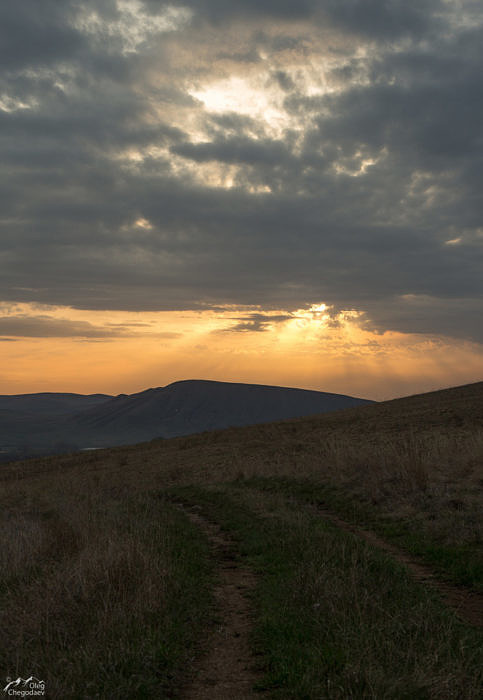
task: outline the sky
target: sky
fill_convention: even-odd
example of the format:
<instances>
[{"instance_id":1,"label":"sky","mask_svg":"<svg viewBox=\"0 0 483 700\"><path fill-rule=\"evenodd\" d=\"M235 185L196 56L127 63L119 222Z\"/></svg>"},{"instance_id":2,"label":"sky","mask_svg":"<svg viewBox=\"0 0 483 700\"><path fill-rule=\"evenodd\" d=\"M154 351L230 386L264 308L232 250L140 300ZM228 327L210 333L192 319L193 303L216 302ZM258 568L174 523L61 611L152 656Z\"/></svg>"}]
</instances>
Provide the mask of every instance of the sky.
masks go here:
<instances>
[{"instance_id":1,"label":"sky","mask_svg":"<svg viewBox=\"0 0 483 700\"><path fill-rule=\"evenodd\" d=\"M483 379L483 89L481 84L483 12L480 0L196 0L166 4L158 0L26 0L0 3L0 394L46 391L130 393L181 379L197 378L293 386L384 399Z\"/></svg>"}]
</instances>

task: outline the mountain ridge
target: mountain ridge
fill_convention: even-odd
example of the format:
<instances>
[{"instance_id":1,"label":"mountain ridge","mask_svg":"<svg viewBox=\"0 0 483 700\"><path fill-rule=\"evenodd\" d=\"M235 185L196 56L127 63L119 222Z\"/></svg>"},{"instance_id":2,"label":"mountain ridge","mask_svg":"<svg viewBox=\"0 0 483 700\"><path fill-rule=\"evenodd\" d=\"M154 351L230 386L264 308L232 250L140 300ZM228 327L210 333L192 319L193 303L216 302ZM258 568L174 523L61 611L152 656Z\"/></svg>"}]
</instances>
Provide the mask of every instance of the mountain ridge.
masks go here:
<instances>
[{"instance_id":1,"label":"mountain ridge","mask_svg":"<svg viewBox=\"0 0 483 700\"><path fill-rule=\"evenodd\" d=\"M21 395L9 398L20 406L22 397L28 402L29 412L0 410L0 444L7 453L27 447L43 451L55 448L72 451L89 447L104 447L142 442L156 438L167 438L212 430L294 418L332 411L373 402L365 399L339 394L287 387L192 379L177 381L163 387L153 387L133 394L110 396L102 394L84 395L58 395L62 410L48 412L31 411L36 402L42 405L41 395ZM71 400L77 407L83 406L82 410L69 410L67 404ZM55 404L55 394L49 394L48 399Z\"/></svg>"}]
</instances>

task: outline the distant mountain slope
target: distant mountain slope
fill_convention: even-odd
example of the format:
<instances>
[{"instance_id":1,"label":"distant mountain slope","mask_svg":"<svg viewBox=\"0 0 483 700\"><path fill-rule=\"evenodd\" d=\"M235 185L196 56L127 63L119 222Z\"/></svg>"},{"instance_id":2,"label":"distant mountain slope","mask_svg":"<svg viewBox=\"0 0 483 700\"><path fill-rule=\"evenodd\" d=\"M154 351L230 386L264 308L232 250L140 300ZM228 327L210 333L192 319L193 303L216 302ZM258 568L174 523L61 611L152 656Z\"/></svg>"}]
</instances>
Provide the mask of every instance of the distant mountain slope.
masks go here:
<instances>
[{"instance_id":1,"label":"distant mountain slope","mask_svg":"<svg viewBox=\"0 0 483 700\"><path fill-rule=\"evenodd\" d=\"M62 425L65 418L86 409L92 408L112 398L111 396L102 394L84 395L69 393L46 393L14 395L0 395L0 462L15 458L38 454L50 453L77 448L77 442L69 440Z\"/></svg>"},{"instance_id":2,"label":"distant mountain slope","mask_svg":"<svg viewBox=\"0 0 483 700\"><path fill-rule=\"evenodd\" d=\"M163 387L151 389L135 394L112 397L97 395L82 397L75 395L26 395L22 397L0 397L0 447L5 453L47 451L129 444L150 440L154 438L179 436L216 429L301 417L371 403L366 400L343 395L290 388L199 380L184 380Z\"/></svg>"},{"instance_id":3,"label":"distant mountain slope","mask_svg":"<svg viewBox=\"0 0 483 700\"><path fill-rule=\"evenodd\" d=\"M25 413L36 413L44 415L60 415L79 411L99 405L112 397L104 394L83 395L71 393L54 393L47 392L42 393L15 395L0 395L0 410L17 411Z\"/></svg>"},{"instance_id":4,"label":"distant mountain slope","mask_svg":"<svg viewBox=\"0 0 483 700\"><path fill-rule=\"evenodd\" d=\"M98 439L104 444L124 444L146 440L156 437L170 437L235 426L240 426L298 417L346 408L370 402L362 399L336 394L290 388L199 380L184 380L160 388L150 389L137 394L116 397L71 419L72 428Z\"/></svg>"}]
</instances>

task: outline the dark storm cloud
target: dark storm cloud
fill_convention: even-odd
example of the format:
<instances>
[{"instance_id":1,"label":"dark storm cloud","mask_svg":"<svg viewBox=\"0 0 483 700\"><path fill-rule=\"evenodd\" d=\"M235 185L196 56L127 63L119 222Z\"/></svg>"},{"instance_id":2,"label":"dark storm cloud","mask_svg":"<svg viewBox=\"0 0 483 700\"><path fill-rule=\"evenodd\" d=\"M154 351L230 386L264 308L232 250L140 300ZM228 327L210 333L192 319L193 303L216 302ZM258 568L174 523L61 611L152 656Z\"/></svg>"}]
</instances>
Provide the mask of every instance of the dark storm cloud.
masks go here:
<instances>
[{"instance_id":1,"label":"dark storm cloud","mask_svg":"<svg viewBox=\"0 0 483 700\"><path fill-rule=\"evenodd\" d=\"M285 91L289 92L295 89L296 86L293 80L286 72L282 71L276 71L273 76L281 88Z\"/></svg>"},{"instance_id":2,"label":"dark storm cloud","mask_svg":"<svg viewBox=\"0 0 483 700\"><path fill-rule=\"evenodd\" d=\"M329 22L356 33L378 38L392 38L407 35L421 35L429 29L434 29L434 14L443 8L442 0L373 0L263 0L232 0L228 2L221 0L188 0L181 5L193 8L197 22L205 20L218 24L235 19L245 19L250 17L289 20L315 19L322 24ZM144 0L145 5L155 14L163 4L158 0Z\"/></svg>"},{"instance_id":3,"label":"dark storm cloud","mask_svg":"<svg viewBox=\"0 0 483 700\"><path fill-rule=\"evenodd\" d=\"M196 13L197 18L218 24L233 18L244 19L251 16L258 17L276 17L291 20L305 18L312 15L317 7L317 0L265 0L261 2L257 0L232 0L228 2L221 0L189 0L179 4L192 8ZM158 0L144 0L144 4L153 12L158 12L162 3Z\"/></svg>"},{"instance_id":4,"label":"dark storm cloud","mask_svg":"<svg viewBox=\"0 0 483 700\"><path fill-rule=\"evenodd\" d=\"M261 141L248 138L231 138L205 143L199 143L195 144L187 142L177 144L171 148L171 152L198 162L216 161L227 163L244 163L254 165L261 164L271 166L275 166L292 159L290 150L284 142L271 140Z\"/></svg>"},{"instance_id":5,"label":"dark storm cloud","mask_svg":"<svg viewBox=\"0 0 483 700\"><path fill-rule=\"evenodd\" d=\"M384 147L390 147L414 159L420 167L436 172L443 166L454 169L457 163L468 158L478 157L478 151L481 147L481 119L483 115L483 92L475 88L479 72L478 65L483 57L481 46L474 63L467 65L464 60L454 57L451 72L446 70L445 61L432 60L424 61L424 55L420 55L414 66L414 78L410 81L408 73L412 72L402 57L375 70L375 80L371 86L359 87L346 91L343 96L326 99L324 105L331 115L319 120L320 135L327 141L332 140L350 154L361 147L375 151ZM395 78L402 73L406 75L406 81ZM426 76L419 74L420 69L427 72Z\"/></svg>"},{"instance_id":6,"label":"dark storm cloud","mask_svg":"<svg viewBox=\"0 0 483 700\"><path fill-rule=\"evenodd\" d=\"M376 38L392 38L409 35L414 37L427 32L430 28L434 31L438 26L435 22L433 15L434 11L442 8L442 3L438 0L325 0L322 6L330 19L344 28Z\"/></svg>"},{"instance_id":7,"label":"dark storm cloud","mask_svg":"<svg viewBox=\"0 0 483 700\"><path fill-rule=\"evenodd\" d=\"M410 295L404 298L384 299L383 303L371 303L368 307L367 311L369 315L368 327L383 333L387 328L404 333L428 333L428 327L431 333L438 335L463 337L479 343L483 343L483 332L478 320L481 316L481 299L462 298L464 299L453 298L439 299L423 295L414 297ZM468 321L473 318L473 325ZM432 320L428 326L428 319Z\"/></svg>"},{"instance_id":8,"label":"dark storm cloud","mask_svg":"<svg viewBox=\"0 0 483 700\"><path fill-rule=\"evenodd\" d=\"M174 339L182 336L179 332L153 332L150 324L129 322L123 323L108 323L101 325L79 320L75 321L67 319L57 318L47 315L28 315L23 314L0 317L0 341L13 341L22 338L68 338L91 339L111 339L137 336L139 329L150 332L150 337L160 339Z\"/></svg>"},{"instance_id":9,"label":"dark storm cloud","mask_svg":"<svg viewBox=\"0 0 483 700\"><path fill-rule=\"evenodd\" d=\"M47 338L68 338L72 337L87 338L106 338L121 337L131 334L125 328L119 329L113 329L94 325L85 321L73 321L65 319L60 319L45 315L39 316L21 316L12 316L0 317L0 336L9 336Z\"/></svg>"},{"instance_id":10,"label":"dark storm cloud","mask_svg":"<svg viewBox=\"0 0 483 700\"><path fill-rule=\"evenodd\" d=\"M441 333L483 340L473 320L482 308L483 184L483 101L480 75L483 58L480 27L458 20L477 11L473 2L464 3L458 17L441 2L328 1L324 3L192 2L193 20L182 30L139 39L114 0L92 2L100 24L85 31L82 3L25 1L0 7L2 74L0 78L0 266L0 299L70 305L88 309L180 309L255 304L267 309L295 309L317 301L366 311L375 329ZM260 63L257 41L295 53L303 48L287 20L308 18L307 37L314 23L336 27L339 48L329 49L327 77L337 89L322 95L311 94L296 71L278 64L267 68L266 89L279 88L285 111L297 124L273 136L256 116L232 112L207 114L188 90L195 78L223 78L202 51L196 64L197 40L203 37L203 20L242 22L244 17L258 17L257 38L226 50L220 31L213 57L227 56L254 71ZM3 335L16 335L15 329L86 337L101 337L116 330L63 325L56 320L25 320L4 319ZM274 318L262 315L238 320L231 330L263 330ZM193 46L193 66L178 67L176 50ZM231 189L210 183L214 167L217 178L231 178ZM165 10L160 2L143 3L153 16ZM279 18L278 34L264 18Z\"/></svg>"},{"instance_id":11,"label":"dark storm cloud","mask_svg":"<svg viewBox=\"0 0 483 700\"><path fill-rule=\"evenodd\" d=\"M66 0L60 3L55 0L44 0L41 4L36 0L22 0L21 3L4 2L0 6L0 30L1 34L0 51L0 60L3 70L10 70L30 65L50 65L60 58L71 58L81 49L84 43L82 36L68 23L74 4Z\"/></svg>"},{"instance_id":12,"label":"dark storm cloud","mask_svg":"<svg viewBox=\"0 0 483 700\"><path fill-rule=\"evenodd\" d=\"M214 334L237 332L264 332L269 330L276 324L282 323L293 318L292 314L275 314L271 315L262 313L251 313L241 317L232 317L231 320L235 320L239 322L226 328L220 329L213 331Z\"/></svg>"}]
</instances>

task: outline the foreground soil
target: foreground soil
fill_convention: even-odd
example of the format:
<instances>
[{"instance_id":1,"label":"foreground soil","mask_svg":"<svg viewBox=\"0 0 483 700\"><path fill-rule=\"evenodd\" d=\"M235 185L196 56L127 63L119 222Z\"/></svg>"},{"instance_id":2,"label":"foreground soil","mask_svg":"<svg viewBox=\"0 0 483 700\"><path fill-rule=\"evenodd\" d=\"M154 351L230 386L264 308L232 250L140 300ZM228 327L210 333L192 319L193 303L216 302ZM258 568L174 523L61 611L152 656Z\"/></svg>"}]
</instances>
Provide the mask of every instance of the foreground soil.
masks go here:
<instances>
[{"instance_id":1,"label":"foreground soil","mask_svg":"<svg viewBox=\"0 0 483 700\"><path fill-rule=\"evenodd\" d=\"M253 572L239 563L233 543L222 531L219 526L203 517L196 506L179 505L192 523L199 527L210 542L217 565L218 582L214 594L216 606L216 622L200 645L200 657L193 667L190 680L180 692L180 697L185 700L248 700L261 697L261 693L256 693L253 689L260 677L255 670L255 659L251 651L249 638L252 627L252 614L249 597L250 592L255 588L256 578Z\"/></svg>"}]
</instances>

